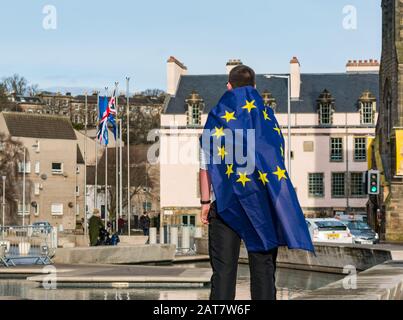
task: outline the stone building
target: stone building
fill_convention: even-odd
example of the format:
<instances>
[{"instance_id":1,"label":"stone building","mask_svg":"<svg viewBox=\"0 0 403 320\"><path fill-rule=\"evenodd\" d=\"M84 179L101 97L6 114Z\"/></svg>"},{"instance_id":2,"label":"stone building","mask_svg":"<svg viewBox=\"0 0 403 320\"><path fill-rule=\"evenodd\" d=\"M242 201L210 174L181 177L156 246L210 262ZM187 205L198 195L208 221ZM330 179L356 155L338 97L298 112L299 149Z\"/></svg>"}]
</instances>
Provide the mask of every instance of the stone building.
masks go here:
<instances>
[{"instance_id":1,"label":"stone building","mask_svg":"<svg viewBox=\"0 0 403 320\"><path fill-rule=\"evenodd\" d=\"M20 163L18 168L20 176L19 182L19 198L14 200L18 202L18 210L12 214L18 215L21 224L23 212L25 212L25 224L31 224L37 221L46 221L64 231L71 231L76 229L76 224L84 215L84 159L78 143L76 133L67 117L24 113L16 113L2 112L0 116L0 132L22 143L26 151L25 173L26 177L26 199L24 204L22 199L22 178L24 171L24 164Z\"/></svg>"},{"instance_id":2,"label":"stone building","mask_svg":"<svg viewBox=\"0 0 403 320\"><path fill-rule=\"evenodd\" d=\"M377 197L370 198L369 205L371 214L370 221L373 225L378 228L384 239L391 241L403 241L403 123L403 0L382 0L382 54L380 74L380 112L376 132L376 138L373 143L371 164L373 168L379 169L381 173L381 194Z\"/></svg>"},{"instance_id":3,"label":"stone building","mask_svg":"<svg viewBox=\"0 0 403 320\"><path fill-rule=\"evenodd\" d=\"M375 134L375 126L378 114L379 70L379 62L375 60L349 61L346 66L347 70L343 73L317 74L301 73L301 65L295 56L289 63L290 72L281 76L290 75L291 81L291 169L289 173L296 188L300 202L306 216L334 216L336 212L353 213L365 213L368 199L363 187L363 177L368 168L367 157L367 146ZM161 118L160 153L160 172L161 208L165 223L199 225L200 195L198 183L199 162L198 157L198 140L209 111L214 107L225 90L229 71L242 61L233 59L229 61L225 67L227 73L215 75L188 75L186 66L171 56L167 63L169 97L166 102ZM287 143L287 79L269 77L265 74L257 74L257 87L267 106L274 109Z\"/></svg>"}]
</instances>

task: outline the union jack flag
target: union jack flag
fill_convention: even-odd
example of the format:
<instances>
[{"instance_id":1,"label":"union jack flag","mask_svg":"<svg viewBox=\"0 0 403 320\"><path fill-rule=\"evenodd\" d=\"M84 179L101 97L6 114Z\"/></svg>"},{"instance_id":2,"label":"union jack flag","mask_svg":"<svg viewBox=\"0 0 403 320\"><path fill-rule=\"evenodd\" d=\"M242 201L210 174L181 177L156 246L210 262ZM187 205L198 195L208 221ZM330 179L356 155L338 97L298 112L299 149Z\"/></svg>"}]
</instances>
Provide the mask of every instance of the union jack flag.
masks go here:
<instances>
[{"instance_id":1,"label":"union jack flag","mask_svg":"<svg viewBox=\"0 0 403 320\"><path fill-rule=\"evenodd\" d=\"M115 118L117 113L116 110L116 99L115 92L109 100L108 97L99 97L99 124L97 136L101 144L108 145L108 124L111 124L113 129L113 133L116 141L116 123Z\"/></svg>"}]
</instances>

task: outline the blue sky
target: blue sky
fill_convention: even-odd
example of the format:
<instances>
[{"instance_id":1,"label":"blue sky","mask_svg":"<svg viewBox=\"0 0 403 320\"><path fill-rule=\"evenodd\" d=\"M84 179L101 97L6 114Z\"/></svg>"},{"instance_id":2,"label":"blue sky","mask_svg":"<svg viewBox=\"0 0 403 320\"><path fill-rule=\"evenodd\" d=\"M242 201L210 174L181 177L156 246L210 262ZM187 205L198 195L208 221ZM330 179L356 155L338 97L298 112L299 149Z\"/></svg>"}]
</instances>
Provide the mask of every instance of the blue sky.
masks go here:
<instances>
[{"instance_id":1,"label":"blue sky","mask_svg":"<svg viewBox=\"0 0 403 320\"><path fill-rule=\"evenodd\" d=\"M54 87L81 87L96 88L111 87L116 80L123 84L126 74L134 79L132 91L148 88L166 88L166 60L172 54L187 65L191 74L224 74L226 61L230 58L238 58L255 69L258 73L287 72L289 59L296 54L300 60L303 72L343 72L348 59L379 59L381 52L381 15L380 0L251 0L245 1L229 0L116 0L112 1L100 0L15 0L0 2L0 78L15 73L23 75L31 82L39 84L41 88ZM57 10L57 30L46 30L41 26L45 16L42 12L44 5L54 5ZM343 26L343 9L347 4L357 8L357 30L347 30Z\"/></svg>"}]
</instances>

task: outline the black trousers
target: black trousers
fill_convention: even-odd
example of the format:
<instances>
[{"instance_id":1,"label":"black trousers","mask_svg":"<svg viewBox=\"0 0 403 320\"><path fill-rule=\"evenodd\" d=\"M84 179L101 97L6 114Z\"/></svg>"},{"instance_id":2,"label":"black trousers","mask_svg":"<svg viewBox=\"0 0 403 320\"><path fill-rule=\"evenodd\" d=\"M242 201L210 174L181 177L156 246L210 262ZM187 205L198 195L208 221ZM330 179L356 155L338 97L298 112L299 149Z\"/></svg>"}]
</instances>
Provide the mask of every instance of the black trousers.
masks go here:
<instances>
[{"instance_id":1,"label":"black trousers","mask_svg":"<svg viewBox=\"0 0 403 320\"><path fill-rule=\"evenodd\" d=\"M213 203L209 213L209 248L210 262L213 270L213 274L211 280L211 287L210 300L235 300L238 261L240 252L241 239L235 231L234 231L217 215L215 203ZM277 248L268 252L254 253L248 251L251 285L251 296L252 300L276 300L276 295L275 276L276 268Z\"/></svg>"}]
</instances>

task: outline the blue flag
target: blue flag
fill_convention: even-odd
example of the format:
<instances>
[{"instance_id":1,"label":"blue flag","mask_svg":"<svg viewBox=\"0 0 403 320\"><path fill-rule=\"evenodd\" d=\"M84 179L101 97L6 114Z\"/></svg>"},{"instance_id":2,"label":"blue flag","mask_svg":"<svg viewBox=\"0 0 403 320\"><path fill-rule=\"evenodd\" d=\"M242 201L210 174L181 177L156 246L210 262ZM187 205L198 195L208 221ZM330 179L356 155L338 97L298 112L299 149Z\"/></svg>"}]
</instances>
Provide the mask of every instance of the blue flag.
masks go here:
<instances>
[{"instance_id":1,"label":"blue flag","mask_svg":"<svg viewBox=\"0 0 403 320\"><path fill-rule=\"evenodd\" d=\"M99 141L105 145L108 145L109 140L108 139L108 125L111 124L115 140L116 140L116 123L115 118L116 114L115 103L115 97L109 98L105 96L99 98L98 104L99 110L98 117L99 115L99 121L98 134L97 134Z\"/></svg>"},{"instance_id":2,"label":"blue flag","mask_svg":"<svg viewBox=\"0 0 403 320\"><path fill-rule=\"evenodd\" d=\"M208 169L216 199L218 215L242 238L249 252L264 252L279 246L286 246L292 249L300 249L315 252L305 219L296 194L285 167L284 159L285 149L284 139L279 125L271 108L265 107L261 97L255 88L249 86L227 91L209 114L200 142L208 162Z\"/></svg>"}]
</instances>

